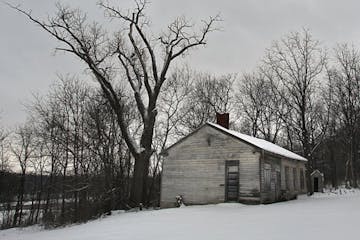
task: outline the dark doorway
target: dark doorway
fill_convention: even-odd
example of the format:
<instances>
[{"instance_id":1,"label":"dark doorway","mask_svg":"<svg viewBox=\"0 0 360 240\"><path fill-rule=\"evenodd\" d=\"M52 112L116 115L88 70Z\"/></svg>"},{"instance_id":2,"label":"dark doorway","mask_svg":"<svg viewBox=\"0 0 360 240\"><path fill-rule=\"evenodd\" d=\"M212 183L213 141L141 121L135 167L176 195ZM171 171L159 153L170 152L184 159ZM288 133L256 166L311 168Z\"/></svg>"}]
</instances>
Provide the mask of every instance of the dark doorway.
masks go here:
<instances>
[{"instance_id":1,"label":"dark doorway","mask_svg":"<svg viewBox=\"0 0 360 240\"><path fill-rule=\"evenodd\" d=\"M314 177L314 192L319 192L319 179L316 177Z\"/></svg>"},{"instance_id":2,"label":"dark doorway","mask_svg":"<svg viewBox=\"0 0 360 240\"><path fill-rule=\"evenodd\" d=\"M238 201L239 185L239 161L229 160L230 161L226 161L225 172L225 187L226 185L225 193L225 197L226 201Z\"/></svg>"}]
</instances>

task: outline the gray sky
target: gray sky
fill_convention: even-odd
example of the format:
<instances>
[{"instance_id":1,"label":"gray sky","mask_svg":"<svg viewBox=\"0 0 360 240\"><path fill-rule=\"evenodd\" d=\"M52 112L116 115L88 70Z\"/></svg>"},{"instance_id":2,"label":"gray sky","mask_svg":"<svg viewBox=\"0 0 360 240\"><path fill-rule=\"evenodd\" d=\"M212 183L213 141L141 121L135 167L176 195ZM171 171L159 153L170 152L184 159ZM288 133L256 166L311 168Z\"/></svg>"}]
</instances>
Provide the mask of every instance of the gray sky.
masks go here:
<instances>
[{"instance_id":1,"label":"gray sky","mask_svg":"<svg viewBox=\"0 0 360 240\"><path fill-rule=\"evenodd\" d=\"M262 56L266 48L270 46L272 41L280 38L290 31L297 31L304 27L309 28L316 39L321 40L325 47L332 49L337 42L349 42L360 48L360 27L358 23L360 6L360 1L340 0L280 0L276 1L266 0L195 0L153 0L147 11L152 20L153 29L164 29L167 24L177 16L184 15L195 21L217 13L221 13L223 31L213 33L209 38L208 45L193 52L185 60L198 71L208 71L215 74L228 73L240 73L254 69ZM82 74L84 66L70 55L62 53L54 54L54 48L59 44L39 28L21 15L0 2L0 113L2 125L13 126L24 121L26 115L22 105L30 99L33 92L45 93L56 78L56 74ZM54 14L55 0L9 0L10 3L16 4L20 3L24 9L32 9L33 15L43 17ZM71 6L83 8L88 14L91 19L101 19L103 14L96 5L97 0L63 0L64 3L71 3ZM126 9L132 4L132 0L120 0L121 6Z\"/></svg>"}]
</instances>

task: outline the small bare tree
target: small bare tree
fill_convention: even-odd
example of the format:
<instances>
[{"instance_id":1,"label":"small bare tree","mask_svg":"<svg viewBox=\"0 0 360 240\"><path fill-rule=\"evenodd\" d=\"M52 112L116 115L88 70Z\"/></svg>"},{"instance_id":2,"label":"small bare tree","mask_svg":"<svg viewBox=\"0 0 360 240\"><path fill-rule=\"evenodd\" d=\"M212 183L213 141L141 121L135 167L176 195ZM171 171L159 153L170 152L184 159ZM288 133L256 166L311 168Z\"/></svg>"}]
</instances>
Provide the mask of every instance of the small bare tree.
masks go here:
<instances>
[{"instance_id":1,"label":"small bare tree","mask_svg":"<svg viewBox=\"0 0 360 240\"><path fill-rule=\"evenodd\" d=\"M0 128L0 171L5 172L3 171L8 171L10 168L9 164L9 159L6 153L7 145L7 138L9 134L2 128Z\"/></svg>"},{"instance_id":2,"label":"small bare tree","mask_svg":"<svg viewBox=\"0 0 360 240\"><path fill-rule=\"evenodd\" d=\"M13 226L20 225L22 224L23 208L25 188L25 181L26 173L30 160L33 156L35 141L35 136L33 126L29 123L27 123L22 126L19 126L15 131L13 135L13 139L12 139L10 148L12 153L14 157L17 161L19 165L21 171L20 182L18 192L17 202L14 215L13 222Z\"/></svg>"},{"instance_id":3,"label":"small bare tree","mask_svg":"<svg viewBox=\"0 0 360 240\"><path fill-rule=\"evenodd\" d=\"M44 142L37 141L33 155L33 157L30 161L30 166L32 169L35 176L40 177L39 182L35 177L35 183L33 187L33 192L31 208L30 214L28 222L31 224L38 223L40 218L42 202L44 190L44 176L48 167L50 158L48 158L48 154L46 152L46 147ZM39 134L35 129L36 138L39 139Z\"/></svg>"}]
</instances>

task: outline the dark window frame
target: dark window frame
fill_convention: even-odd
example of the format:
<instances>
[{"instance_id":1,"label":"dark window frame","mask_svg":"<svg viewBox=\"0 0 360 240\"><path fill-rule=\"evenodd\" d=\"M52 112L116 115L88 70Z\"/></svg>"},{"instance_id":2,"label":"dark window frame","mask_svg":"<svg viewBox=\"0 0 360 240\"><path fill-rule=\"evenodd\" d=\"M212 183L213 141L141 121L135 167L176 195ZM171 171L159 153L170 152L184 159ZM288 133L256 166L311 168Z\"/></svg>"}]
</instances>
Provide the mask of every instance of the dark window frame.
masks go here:
<instances>
[{"instance_id":1,"label":"dark window frame","mask_svg":"<svg viewBox=\"0 0 360 240\"><path fill-rule=\"evenodd\" d=\"M285 166L285 184L286 190L290 190L290 168L289 166Z\"/></svg>"},{"instance_id":2,"label":"dark window frame","mask_svg":"<svg viewBox=\"0 0 360 240\"><path fill-rule=\"evenodd\" d=\"M269 191L270 189L271 191L271 164L265 163L264 166L264 186L265 190Z\"/></svg>"},{"instance_id":3,"label":"dark window frame","mask_svg":"<svg viewBox=\"0 0 360 240\"><path fill-rule=\"evenodd\" d=\"M293 184L294 190L297 190L298 189L297 184L297 168L293 168Z\"/></svg>"}]
</instances>

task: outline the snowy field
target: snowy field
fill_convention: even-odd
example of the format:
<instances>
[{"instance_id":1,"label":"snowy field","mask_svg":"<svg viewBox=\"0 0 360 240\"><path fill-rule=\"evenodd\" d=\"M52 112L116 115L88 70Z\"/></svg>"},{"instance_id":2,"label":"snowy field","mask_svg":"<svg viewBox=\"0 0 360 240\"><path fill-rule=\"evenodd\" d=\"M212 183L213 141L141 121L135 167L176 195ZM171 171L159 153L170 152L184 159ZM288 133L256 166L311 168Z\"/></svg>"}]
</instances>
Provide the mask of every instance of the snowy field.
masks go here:
<instances>
[{"instance_id":1,"label":"snowy field","mask_svg":"<svg viewBox=\"0 0 360 240\"><path fill-rule=\"evenodd\" d=\"M185 240L194 239L199 240L222 239L238 239L251 240L255 239L280 240L324 239L328 240L351 239L358 239L359 235L358 227L360 216L360 191L349 191L340 195L332 193L317 194L311 197L302 196L297 200L273 204L252 206L233 203L227 203L215 205L183 207L181 208L138 212L120 213L87 223L53 230L44 230L39 227L31 227L20 229L12 229L0 231L0 240L67 240L71 239L82 240L100 240L125 239L134 240L138 239L157 240Z\"/></svg>"}]
</instances>

